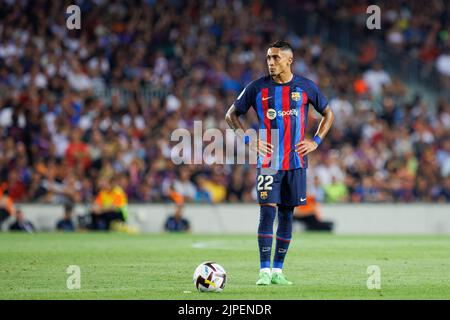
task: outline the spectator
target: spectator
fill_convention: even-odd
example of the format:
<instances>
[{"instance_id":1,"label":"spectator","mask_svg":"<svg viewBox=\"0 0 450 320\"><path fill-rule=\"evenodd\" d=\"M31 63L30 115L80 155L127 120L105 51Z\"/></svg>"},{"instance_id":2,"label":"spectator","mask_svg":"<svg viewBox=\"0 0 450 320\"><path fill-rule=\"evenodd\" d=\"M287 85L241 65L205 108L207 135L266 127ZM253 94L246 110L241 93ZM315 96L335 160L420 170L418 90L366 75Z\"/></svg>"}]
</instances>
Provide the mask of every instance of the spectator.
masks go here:
<instances>
[{"instance_id":1,"label":"spectator","mask_svg":"<svg viewBox=\"0 0 450 320\"><path fill-rule=\"evenodd\" d=\"M361 70L364 70L368 68L373 63L376 58L377 54L377 47L374 41L367 41L362 45L360 49L360 53L357 59L358 59L358 63Z\"/></svg>"},{"instance_id":2,"label":"spectator","mask_svg":"<svg viewBox=\"0 0 450 320\"><path fill-rule=\"evenodd\" d=\"M72 174L68 173L66 179L63 181L57 178L57 171L56 166L50 166L49 170L47 170L46 176L41 182L39 191L42 195L41 200L47 203L62 204L78 202L81 198L79 193L77 189L77 182Z\"/></svg>"},{"instance_id":3,"label":"spectator","mask_svg":"<svg viewBox=\"0 0 450 320\"><path fill-rule=\"evenodd\" d=\"M71 140L66 150L65 157L66 157L67 165L70 167L74 167L81 166L83 170L88 168L91 162L91 160L89 152L88 145L84 143L81 139L81 132L78 128L72 132L71 136Z\"/></svg>"},{"instance_id":4,"label":"spectator","mask_svg":"<svg viewBox=\"0 0 450 320\"><path fill-rule=\"evenodd\" d=\"M348 190L344 182L338 182L336 178L333 174L331 183L325 187L326 201L327 203L331 203L344 202L348 201Z\"/></svg>"},{"instance_id":5,"label":"spectator","mask_svg":"<svg viewBox=\"0 0 450 320\"><path fill-rule=\"evenodd\" d=\"M212 175L212 177L210 180L206 180L203 184L206 191L211 195L211 199L213 203L223 202L226 198L226 187L224 184L223 177L220 173L215 170Z\"/></svg>"},{"instance_id":6,"label":"spectator","mask_svg":"<svg viewBox=\"0 0 450 320\"><path fill-rule=\"evenodd\" d=\"M315 201L320 202L325 202L325 191L321 184L320 183L318 176L314 176L313 180L314 179L312 184L308 185L309 189L309 192L312 198L314 198Z\"/></svg>"},{"instance_id":7,"label":"spectator","mask_svg":"<svg viewBox=\"0 0 450 320\"><path fill-rule=\"evenodd\" d=\"M91 216L92 220L92 224L91 228L95 230L109 230L114 229L118 224L113 224L113 222L125 222L127 219L127 199L126 195L121 187L113 184L111 178L102 177L99 181L99 185L100 189L95 199Z\"/></svg>"},{"instance_id":8,"label":"spectator","mask_svg":"<svg viewBox=\"0 0 450 320\"><path fill-rule=\"evenodd\" d=\"M33 233L35 231L35 227L34 226L30 221L26 220L21 209L17 208L15 216L16 217L16 221L10 225L9 230L12 231L21 231L29 233Z\"/></svg>"},{"instance_id":9,"label":"spectator","mask_svg":"<svg viewBox=\"0 0 450 320\"><path fill-rule=\"evenodd\" d=\"M64 207L64 217L60 220L57 222L56 229L59 231L72 232L76 229L72 219L73 209L73 205L67 203Z\"/></svg>"},{"instance_id":10,"label":"spectator","mask_svg":"<svg viewBox=\"0 0 450 320\"><path fill-rule=\"evenodd\" d=\"M26 187L24 183L20 179L16 170L12 170L9 172L8 179L8 192L9 196L14 200L12 201L24 201L26 198Z\"/></svg>"},{"instance_id":11,"label":"spectator","mask_svg":"<svg viewBox=\"0 0 450 320\"><path fill-rule=\"evenodd\" d=\"M0 185L0 230L3 223L5 221L10 217L15 215L14 203L13 200L8 194L5 183L1 184Z\"/></svg>"},{"instance_id":12,"label":"spectator","mask_svg":"<svg viewBox=\"0 0 450 320\"><path fill-rule=\"evenodd\" d=\"M436 158L438 162L441 169L440 173L441 173L442 177L446 177L450 176L450 140L446 140L442 142L442 147L437 150L436 154Z\"/></svg>"},{"instance_id":13,"label":"spectator","mask_svg":"<svg viewBox=\"0 0 450 320\"><path fill-rule=\"evenodd\" d=\"M395 104L394 98L390 96L386 96L383 98L382 105L382 110L380 115L379 116L380 119L384 120L391 129L393 129L402 122L401 121L402 116L401 111Z\"/></svg>"},{"instance_id":14,"label":"spectator","mask_svg":"<svg viewBox=\"0 0 450 320\"><path fill-rule=\"evenodd\" d=\"M447 176L444 180L443 186L441 187L437 195L437 201L441 203L446 203L450 202L450 176Z\"/></svg>"},{"instance_id":15,"label":"spectator","mask_svg":"<svg viewBox=\"0 0 450 320\"><path fill-rule=\"evenodd\" d=\"M318 177L320 182L323 186L327 186L331 183L332 177L339 181L344 181L345 174L341 168L339 161L338 154L336 150L323 156L323 162L316 167L314 171Z\"/></svg>"},{"instance_id":16,"label":"spectator","mask_svg":"<svg viewBox=\"0 0 450 320\"><path fill-rule=\"evenodd\" d=\"M185 201L192 202L196 195L197 190L196 189L195 185L190 181L190 175L188 167L181 167L179 173L179 179L178 179L174 181L173 186L174 190L184 197Z\"/></svg>"},{"instance_id":17,"label":"spectator","mask_svg":"<svg viewBox=\"0 0 450 320\"><path fill-rule=\"evenodd\" d=\"M183 211L184 205L182 204L176 204L175 211L174 215L169 216L166 221L164 227L165 231L170 232L189 232L190 230L190 224L188 220L183 217Z\"/></svg>"},{"instance_id":18,"label":"spectator","mask_svg":"<svg viewBox=\"0 0 450 320\"><path fill-rule=\"evenodd\" d=\"M234 170L231 176L231 180L227 188L227 201L232 202L241 202L243 198L244 186L243 180L244 178L243 173L243 169L241 166L237 166Z\"/></svg>"},{"instance_id":19,"label":"spectator","mask_svg":"<svg viewBox=\"0 0 450 320\"><path fill-rule=\"evenodd\" d=\"M336 98L332 98L329 103L330 107L336 115L335 122L334 120L333 126L336 126L337 129L342 130L348 126L354 114L354 109L351 103L346 99L345 95L341 92Z\"/></svg>"},{"instance_id":20,"label":"spectator","mask_svg":"<svg viewBox=\"0 0 450 320\"><path fill-rule=\"evenodd\" d=\"M195 202L202 202L211 203L212 199L210 194L207 190L205 184L207 181L205 177L205 176L200 174L196 177L197 191L195 199Z\"/></svg>"},{"instance_id":21,"label":"spectator","mask_svg":"<svg viewBox=\"0 0 450 320\"><path fill-rule=\"evenodd\" d=\"M440 54L437 58L436 63L436 67L437 69L443 76L450 77L450 46Z\"/></svg>"},{"instance_id":22,"label":"spectator","mask_svg":"<svg viewBox=\"0 0 450 320\"><path fill-rule=\"evenodd\" d=\"M379 95L382 91L384 87L391 83L391 79L389 75L382 67L381 63L375 62L372 69L367 70L364 74L364 80L366 84L367 84L372 95Z\"/></svg>"},{"instance_id":23,"label":"spectator","mask_svg":"<svg viewBox=\"0 0 450 320\"><path fill-rule=\"evenodd\" d=\"M362 183L361 183L355 188L354 193L362 202L377 202L381 200L380 190L376 187L373 181L372 177L363 177L362 179Z\"/></svg>"},{"instance_id":24,"label":"spectator","mask_svg":"<svg viewBox=\"0 0 450 320\"><path fill-rule=\"evenodd\" d=\"M322 220L320 211L317 203L314 196L308 195L307 198L307 204L303 206L296 207L294 211L294 215L293 219L298 222L304 224L306 228L306 231L333 231L333 222L325 221Z\"/></svg>"}]
</instances>

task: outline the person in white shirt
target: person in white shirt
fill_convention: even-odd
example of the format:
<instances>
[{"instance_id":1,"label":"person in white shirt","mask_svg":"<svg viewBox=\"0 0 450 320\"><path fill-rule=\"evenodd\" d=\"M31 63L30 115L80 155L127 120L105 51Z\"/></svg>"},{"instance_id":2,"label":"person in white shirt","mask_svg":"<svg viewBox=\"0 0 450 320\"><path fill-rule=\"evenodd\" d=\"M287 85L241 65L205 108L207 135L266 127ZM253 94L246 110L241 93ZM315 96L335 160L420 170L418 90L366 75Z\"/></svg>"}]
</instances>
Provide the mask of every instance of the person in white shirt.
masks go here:
<instances>
[{"instance_id":1,"label":"person in white shirt","mask_svg":"<svg viewBox=\"0 0 450 320\"><path fill-rule=\"evenodd\" d=\"M173 185L176 192L180 194L188 201L192 201L194 198L197 192L196 187L193 182L190 181L190 173L187 167L182 167L180 170L179 174L179 178L175 180Z\"/></svg>"},{"instance_id":2,"label":"person in white shirt","mask_svg":"<svg viewBox=\"0 0 450 320\"><path fill-rule=\"evenodd\" d=\"M382 91L383 87L391 83L391 78L387 72L383 69L381 63L375 63L373 67L365 72L363 75L364 80L368 86L370 91L374 95L379 95Z\"/></svg>"}]
</instances>

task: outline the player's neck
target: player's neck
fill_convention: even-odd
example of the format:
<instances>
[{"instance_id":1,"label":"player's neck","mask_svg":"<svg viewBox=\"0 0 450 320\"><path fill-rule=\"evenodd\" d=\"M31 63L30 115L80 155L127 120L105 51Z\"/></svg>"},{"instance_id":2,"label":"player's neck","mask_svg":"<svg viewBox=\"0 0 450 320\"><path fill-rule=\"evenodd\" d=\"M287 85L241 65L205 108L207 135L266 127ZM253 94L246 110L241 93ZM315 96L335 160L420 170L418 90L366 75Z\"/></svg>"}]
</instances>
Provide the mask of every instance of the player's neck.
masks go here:
<instances>
[{"instance_id":1,"label":"player's neck","mask_svg":"<svg viewBox=\"0 0 450 320\"><path fill-rule=\"evenodd\" d=\"M278 75L272 77L273 81L277 82L275 83L284 84L290 82L293 78L293 74L289 69L289 71L281 73Z\"/></svg>"}]
</instances>

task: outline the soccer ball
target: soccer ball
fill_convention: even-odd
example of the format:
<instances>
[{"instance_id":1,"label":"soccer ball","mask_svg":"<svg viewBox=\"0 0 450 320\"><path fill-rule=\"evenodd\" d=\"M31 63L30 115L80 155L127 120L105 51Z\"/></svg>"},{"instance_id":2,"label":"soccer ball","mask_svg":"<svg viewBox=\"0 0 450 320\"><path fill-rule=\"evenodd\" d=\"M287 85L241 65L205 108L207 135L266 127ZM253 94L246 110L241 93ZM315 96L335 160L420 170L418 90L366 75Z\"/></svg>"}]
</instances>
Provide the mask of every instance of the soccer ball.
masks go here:
<instances>
[{"instance_id":1,"label":"soccer ball","mask_svg":"<svg viewBox=\"0 0 450 320\"><path fill-rule=\"evenodd\" d=\"M217 262L208 261L200 264L195 270L193 277L193 281L198 291L203 292L220 292L224 289L227 279L226 272L223 267L216 263Z\"/></svg>"}]
</instances>

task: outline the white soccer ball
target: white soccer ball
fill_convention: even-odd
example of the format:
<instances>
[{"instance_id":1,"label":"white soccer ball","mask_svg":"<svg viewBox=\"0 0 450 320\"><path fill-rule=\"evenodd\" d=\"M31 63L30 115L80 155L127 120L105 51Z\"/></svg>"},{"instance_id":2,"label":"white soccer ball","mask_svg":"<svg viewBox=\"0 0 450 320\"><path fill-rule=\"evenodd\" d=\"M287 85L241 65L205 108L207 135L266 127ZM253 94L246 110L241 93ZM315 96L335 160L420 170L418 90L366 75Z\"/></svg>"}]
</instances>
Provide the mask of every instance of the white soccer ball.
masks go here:
<instances>
[{"instance_id":1,"label":"white soccer ball","mask_svg":"<svg viewBox=\"0 0 450 320\"><path fill-rule=\"evenodd\" d=\"M195 270L193 278L193 281L198 291L203 292L221 292L224 288L226 283L227 277L225 269L221 266L215 262L208 261L200 264Z\"/></svg>"}]
</instances>

